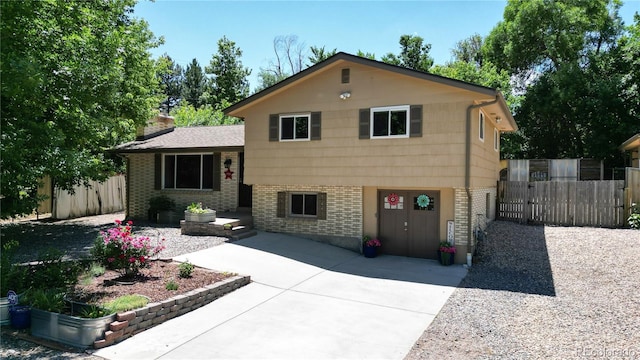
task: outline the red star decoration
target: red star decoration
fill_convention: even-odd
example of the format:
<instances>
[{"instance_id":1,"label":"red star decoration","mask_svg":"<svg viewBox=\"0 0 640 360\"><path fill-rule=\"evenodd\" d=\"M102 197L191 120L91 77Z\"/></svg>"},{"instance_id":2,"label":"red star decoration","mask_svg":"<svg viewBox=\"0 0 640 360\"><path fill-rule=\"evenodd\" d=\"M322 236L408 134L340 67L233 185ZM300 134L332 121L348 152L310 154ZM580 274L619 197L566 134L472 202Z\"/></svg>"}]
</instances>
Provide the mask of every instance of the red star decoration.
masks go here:
<instances>
[{"instance_id":1,"label":"red star decoration","mask_svg":"<svg viewBox=\"0 0 640 360\"><path fill-rule=\"evenodd\" d=\"M232 176L234 172L229 169L228 169L224 172L225 176L225 179L232 179Z\"/></svg>"}]
</instances>

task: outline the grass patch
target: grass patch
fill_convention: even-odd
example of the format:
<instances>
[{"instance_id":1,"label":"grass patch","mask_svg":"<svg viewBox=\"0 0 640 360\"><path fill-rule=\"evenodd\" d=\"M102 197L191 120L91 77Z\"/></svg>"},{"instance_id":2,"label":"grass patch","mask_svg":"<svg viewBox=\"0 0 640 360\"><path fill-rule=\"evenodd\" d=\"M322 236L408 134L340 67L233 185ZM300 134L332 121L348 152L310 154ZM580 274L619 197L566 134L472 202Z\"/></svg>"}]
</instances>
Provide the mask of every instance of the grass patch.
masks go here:
<instances>
[{"instance_id":1,"label":"grass patch","mask_svg":"<svg viewBox=\"0 0 640 360\"><path fill-rule=\"evenodd\" d=\"M150 300L146 297L141 295L134 294L130 295L125 295L103 304L103 307L111 313L115 313L120 312L141 308L147 305Z\"/></svg>"}]
</instances>

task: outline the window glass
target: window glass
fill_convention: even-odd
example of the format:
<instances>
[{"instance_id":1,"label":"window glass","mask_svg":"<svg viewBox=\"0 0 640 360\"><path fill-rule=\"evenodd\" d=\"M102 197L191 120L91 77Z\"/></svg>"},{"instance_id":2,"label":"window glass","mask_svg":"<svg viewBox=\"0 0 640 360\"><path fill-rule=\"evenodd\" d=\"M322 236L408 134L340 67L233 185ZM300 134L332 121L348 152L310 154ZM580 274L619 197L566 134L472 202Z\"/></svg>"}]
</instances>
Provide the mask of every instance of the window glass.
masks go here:
<instances>
[{"instance_id":1,"label":"window glass","mask_svg":"<svg viewBox=\"0 0 640 360\"><path fill-rule=\"evenodd\" d=\"M374 112L373 121L373 136L389 136L389 130L388 126L389 120L389 113L386 111L382 112Z\"/></svg>"},{"instance_id":2,"label":"window glass","mask_svg":"<svg viewBox=\"0 0 640 360\"><path fill-rule=\"evenodd\" d=\"M176 188L196 189L200 189L200 155L176 155Z\"/></svg>"},{"instance_id":3,"label":"window glass","mask_svg":"<svg viewBox=\"0 0 640 360\"><path fill-rule=\"evenodd\" d=\"M175 188L175 184L174 180L175 176L175 155L167 155L166 157L165 155L164 183L164 187L167 188Z\"/></svg>"},{"instance_id":4,"label":"window glass","mask_svg":"<svg viewBox=\"0 0 640 360\"><path fill-rule=\"evenodd\" d=\"M302 194L292 194L291 197L291 213L295 215L303 215L304 213L304 195Z\"/></svg>"},{"instance_id":5,"label":"window glass","mask_svg":"<svg viewBox=\"0 0 640 360\"><path fill-rule=\"evenodd\" d=\"M371 138L382 137L408 137L409 117L409 105L405 105L401 106L371 108Z\"/></svg>"},{"instance_id":6,"label":"window glass","mask_svg":"<svg viewBox=\"0 0 640 360\"><path fill-rule=\"evenodd\" d=\"M484 115L481 111L479 114L479 136L480 140L484 140L484 134L485 122Z\"/></svg>"},{"instance_id":7,"label":"window glass","mask_svg":"<svg viewBox=\"0 0 640 360\"><path fill-rule=\"evenodd\" d=\"M305 139L309 138L309 117L303 116L305 117L296 117L295 120L295 138L298 139Z\"/></svg>"},{"instance_id":8,"label":"window glass","mask_svg":"<svg viewBox=\"0 0 640 360\"><path fill-rule=\"evenodd\" d=\"M309 137L310 119L310 115L293 115L291 116L286 116L280 117L280 140L308 140L310 136Z\"/></svg>"},{"instance_id":9,"label":"window glass","mask_svg":"<svg viewBox=\"0 0 640 360\"><path fill-rule=\"evenodd\" d=\"M281 139L284 140L290 140L294 139L294 118L292 117L285 117L281 118Z\"/></svg>"},{"instance_id":10,"label":"window glass","mask_svg":"<svg viewBox=\"0 0 640 360\"><path fill-rule=\"evenodd\" d=\"M407 127L407 111L391 111L391 118L390 135L405 135Z\"/></svg>"},{"instance_id":11,"label":"window glass","mask_svg":"<svg viewBox=\"0 0 640 360\"><path fill-rule=\"evenodd\" d=\"M164 155L164 188L169 189L213 189L214 181L214 154L186 154L184 155Z\"/></svg>"},{"instance_id":12,"label":"window glass","mask_svg":"<svg viewBox=\"0 0 640 360\"><path fill-rule=\"evenodd\" d=\"M213 189L214 178L213 159L213 155L202 155L202 189Z\"/></svg>"},{"instance_id":13,"label":"window glass","mask_svg":"<svg viewBox=\"0 0 640 360\"><path fill-rule=\"evenodd\" d=\"M290 206L291 210L291 215L300 216L304 216L313 217L317 216L317 194L291 194L291 202Z\"/></svg>"}]
</instances>

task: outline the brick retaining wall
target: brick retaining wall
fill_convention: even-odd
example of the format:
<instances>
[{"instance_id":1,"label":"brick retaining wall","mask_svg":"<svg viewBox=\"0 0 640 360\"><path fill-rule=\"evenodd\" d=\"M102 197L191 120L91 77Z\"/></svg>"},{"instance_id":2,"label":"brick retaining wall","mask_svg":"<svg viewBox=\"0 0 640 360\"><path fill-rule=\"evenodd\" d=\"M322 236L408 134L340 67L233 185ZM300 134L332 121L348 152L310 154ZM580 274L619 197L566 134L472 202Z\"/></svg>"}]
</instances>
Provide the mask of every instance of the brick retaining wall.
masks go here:
<instances>
[{"instance_id":1,"label":"brick retaining wall","mask_svg":"<svg viewBox=\"0 0 640 360\"><path fill-rule=\"evenodd\" d=\"M116 320L110 324L110 329L105 331L103 339L94 341L94 348L99 349L121 341L161 323L194 310L207 304L237 289L250 283L250 276L235 276L205 287L193 290L187 293L178 295L164 301L155 303L150 303L145 307L138 309L117 314Z\"/></svg>"}]
</instances>

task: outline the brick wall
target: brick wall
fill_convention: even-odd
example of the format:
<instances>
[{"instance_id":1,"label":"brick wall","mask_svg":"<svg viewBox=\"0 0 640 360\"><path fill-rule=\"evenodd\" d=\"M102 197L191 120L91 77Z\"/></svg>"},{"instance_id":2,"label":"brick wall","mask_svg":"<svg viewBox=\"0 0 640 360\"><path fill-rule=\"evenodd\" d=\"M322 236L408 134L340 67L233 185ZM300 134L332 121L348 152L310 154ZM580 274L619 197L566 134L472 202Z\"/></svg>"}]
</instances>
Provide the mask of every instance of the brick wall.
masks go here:
<instances>
[{"instance_id":1,"label":"brick wall","mask_svg":"<svg viewBox=\"0 0 640 360\"><path fill-rule=\"evenodd\" d=\"M363 201L363 192L362 187L286 185L253 185L253 214L255 227L259 230L293 234L347 248L356 251L360 251L363 223L362 205ZM277 193L282 191L320 192L327 193L327 220L296 218L277 218Z\"/></svg>"},{"instance_id":2,"label":"brick wall","mask_svg":"<svg viewBox=\"0 0 640 360\"><path fill-rule=\"evenodd\" d=\"M477 214L482 214L488 218L487 222L495 219L495 211L496 187L488 187L486 188L480 188L472 189L472 230L476 226L478 219ZM465 188L455 188L455 233L456 245L468 245L467 232L467 207L468 201ZM489 194L489 208L487 214L487 194Z\"/></svg>"},{"instance_id":3,"label":"brick wall","mask_svg":"<svg viewBox=\"0 0 640 360\"><path fill-rule=\"evenodd\" d=\"M104 334L104 339L94 341L94 349L102 348L124 340L134 335L166 321L194 310L207 304L222 296L250 283L250 276L235 276L220 282L198 289L192 291L186 294L179 295L161 302L155 303L151 303L142 308L122 313L116 314L116 320L110 324L109 329Z\"/></svg>"},{"instance_id":4,"label":"brick wall","mask_svg":"<svg viewBox=\"0 0 640 360\"><path fill-rule=\"evenodd\" d=\"M218 211L235 211L237 206L238 190L238 153L232 152L221 152L221 191L201 190L175 190L171 189L155 190L155 165L153 153L129 154L129 177L127 181L129 189L129 199L127 213L127 218L140 219L146 219L149 206L149 199L154 196L167 195L176 202L176 211L180 212L186 209L186 206L194 202L202 202L203 205ZM231 170L234 172L231 179L225 179L224 170L224 162L228 157L232 160Z\"/></svg>"}]
</instances>

